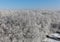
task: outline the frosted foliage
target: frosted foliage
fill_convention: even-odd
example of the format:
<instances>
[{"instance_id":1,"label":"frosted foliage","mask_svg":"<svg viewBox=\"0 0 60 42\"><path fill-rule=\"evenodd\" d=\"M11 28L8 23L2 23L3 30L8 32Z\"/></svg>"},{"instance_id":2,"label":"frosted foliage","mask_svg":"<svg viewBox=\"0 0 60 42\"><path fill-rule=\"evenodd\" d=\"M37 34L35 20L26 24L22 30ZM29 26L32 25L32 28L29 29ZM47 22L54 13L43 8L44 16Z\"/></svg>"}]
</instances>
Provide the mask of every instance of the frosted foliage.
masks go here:
<instances>
[{"instance_id":1,"label":"frosted foliage","mask_svg":"<svg viewBox=\"0 0 60 42\"><path fill-rule=\"evenodd\" d=\"M60 19L59 17L59 13L56 12L58 11L54 12L56 11L42 10L0 10L1 14L0 12L0 42L44 42L44 38L45 40L47 33L48 35L57 31L60 31L60 27L59 20L60 22L59 18Z\"/></svg>"}]
</instances>

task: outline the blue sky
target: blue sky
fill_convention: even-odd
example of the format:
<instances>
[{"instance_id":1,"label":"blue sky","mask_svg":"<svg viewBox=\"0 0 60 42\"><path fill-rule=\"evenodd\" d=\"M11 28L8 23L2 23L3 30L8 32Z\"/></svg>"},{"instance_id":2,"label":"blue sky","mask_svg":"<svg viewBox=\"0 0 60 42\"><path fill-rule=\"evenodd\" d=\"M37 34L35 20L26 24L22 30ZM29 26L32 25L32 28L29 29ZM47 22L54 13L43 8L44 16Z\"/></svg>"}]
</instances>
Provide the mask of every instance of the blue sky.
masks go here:
<instances>
[{"instance_id":1,"label":"blue sky","mask_svg":"<svg viewBox=\"0 0 60 42\"><path fill-rule=\"evenodd\" d=\"M60 9L60 0L0 0L0 9Z\"/></svg>"}]
</instances>

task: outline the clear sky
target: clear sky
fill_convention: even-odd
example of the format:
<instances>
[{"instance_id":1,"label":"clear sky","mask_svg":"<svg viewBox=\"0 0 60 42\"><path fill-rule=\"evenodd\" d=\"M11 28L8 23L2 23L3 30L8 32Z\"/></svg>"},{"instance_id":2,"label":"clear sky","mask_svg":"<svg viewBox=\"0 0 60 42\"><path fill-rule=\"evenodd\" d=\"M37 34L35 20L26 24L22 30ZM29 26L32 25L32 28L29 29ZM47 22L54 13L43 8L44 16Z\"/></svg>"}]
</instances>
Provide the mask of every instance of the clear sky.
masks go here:
<instances>
[{"instance_id":1,"label":"clear sky","mask_svg":"<svg viewBox=\"0 0 60 42\"><path fill-rule=\"evenodd\" d=\"M14 9L16 8L17 9L60 9L60 0L0 0L0 9L11 9L9 8Z\"/></svg>"}]
</instances>

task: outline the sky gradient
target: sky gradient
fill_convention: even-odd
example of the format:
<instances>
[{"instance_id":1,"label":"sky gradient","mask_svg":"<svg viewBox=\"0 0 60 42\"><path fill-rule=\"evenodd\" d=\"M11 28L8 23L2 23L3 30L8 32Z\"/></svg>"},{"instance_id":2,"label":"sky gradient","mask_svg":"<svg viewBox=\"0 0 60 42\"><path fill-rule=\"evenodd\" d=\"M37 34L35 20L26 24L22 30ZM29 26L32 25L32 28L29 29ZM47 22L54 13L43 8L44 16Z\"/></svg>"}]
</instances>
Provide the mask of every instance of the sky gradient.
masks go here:
<instances>
[{"instance_id":1,"label":"sky gradient","mask_svg":"<svg viewBox=\"0 0 60 42\"><path fill-rule=\"evenodd\" d=\"M0 9L60 9L60 0L0 0Z\"/></svg>"}]
</instances>

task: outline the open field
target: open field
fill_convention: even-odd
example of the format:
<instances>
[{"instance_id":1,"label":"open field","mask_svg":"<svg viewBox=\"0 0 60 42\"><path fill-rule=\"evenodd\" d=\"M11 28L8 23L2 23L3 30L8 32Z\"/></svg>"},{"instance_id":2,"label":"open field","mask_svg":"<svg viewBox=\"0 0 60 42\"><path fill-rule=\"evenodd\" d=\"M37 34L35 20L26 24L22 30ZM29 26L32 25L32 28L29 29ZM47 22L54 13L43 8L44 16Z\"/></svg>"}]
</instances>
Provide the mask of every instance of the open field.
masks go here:
<instances>
[{"instance_id":1,"label":"open field","mask_svg":"<svg viewBox=\"0 0 60 42\"><path fill-rule=\"evenodd\" d=\"M55 33L56 31L60 31L60 11L56 11L46 10L0 10L0 42L44 42L44 40L46 37L46 35L50 35L51 33Z\"/></svg>"}]
</instances>

